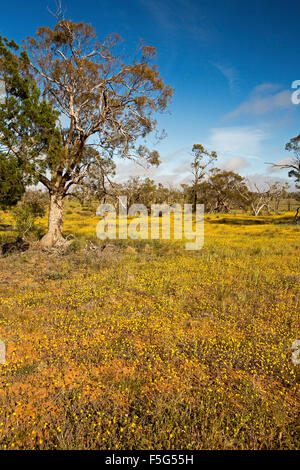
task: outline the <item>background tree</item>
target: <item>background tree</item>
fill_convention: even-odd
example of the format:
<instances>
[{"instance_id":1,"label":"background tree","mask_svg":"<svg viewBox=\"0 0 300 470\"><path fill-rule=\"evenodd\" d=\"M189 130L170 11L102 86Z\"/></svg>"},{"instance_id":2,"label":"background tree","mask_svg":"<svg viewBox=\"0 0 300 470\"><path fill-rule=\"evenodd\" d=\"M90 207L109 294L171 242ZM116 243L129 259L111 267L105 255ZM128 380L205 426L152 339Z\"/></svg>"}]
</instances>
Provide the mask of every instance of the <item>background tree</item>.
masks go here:
<instances>
[{"instance_id":1,"label":"background tree","mask_svg":"<svg viewBox=\"0 0 300 470\"><path fill-rule=\"evenodd\" d=\"M286 145L285 149L294 153L294 157L291 163L286 165L281 165L282 168L286 168L290 170L288 174L290 178L291 177L295 178L296 188L300 189L300 133L299 135L291 139Z\"/></svg>"},{"instance_id":2,"label":"background tree","mask_svg":"<svg viewBox=\"0 0 300 470\"><path fill-rule=\"evenodd\" d=\"M272 195L270 191L264 187L265 188L259 187L256 183L251 183L248 179L248 186L242 190L238 188L240 195L249 206L253 215L258 216L264 209L268 212L270 211L272 199Z\"/></svg>"},{"instance_id":3,"label":"background tree","mask_svg":"<svg viewBox=\"0 0 300 470\"><path fill-rule=\"evenodd\" d=\"M199 201L205 204L206 209L211 212L224 213L229 213L234 208L246 208L245 200L242 196L242 194L246 194L248 190L243 177L232 171L222 171L219 169L215 168L210 171L208 180L202 183L200 188L201 196Z\"/></svg>"},{"instance_id":4,"label":"background tree","mask_svg":"<svg viewBox=\"0 0 300 470\"><path fill-rule=\"evenodd\" d=\"M271 209L276 213L280 212L279 211L279 206L282 199L287 198L288 194L289 184L287 183L282 183L279 181L277 181L269 185L269 189L268 190L270 194L271 198L270 205Z\"/></svg>"},{"instance_id":5,"label":"background tree","mask_svg":"<svg viewBox=\"0 0 300 470\"><path fill-rule=\"evenodd\" d=\"M288 175L289 177L294 178L296 188L300 190L300 134L293 138L286 144L285 149L294 153L294 157L290 163L282 164L273 164L272 167L279 167L283 169L285 168L289 170ZM298 217L300 210L299 206L296 211L295 217L294 219L297 224L298 221ZM296 199L299 200L299 196L296 196Z\"/></svg>"},{"instance_id":6,"label":"background tree","mask_svg":"<svg viewBox=\"0 0 300 470\"><path fill-rule=\"evenodd\" d=\"M26 79L30 94L27 112L25 108L23 114L25 121L33 110L33 101L38 108L46 108L50 117L48 129L52 129L55 138L50 141L50 134L46 143L41 136L42 149L36 153L36 138L41 127L45 136L45 125L36 120L21 126L17 114L17 120L9 110L9 101L5 109L6 114L0 133L2 144L16 153L23 162L30 161L30 170L38 180L48 189L50 196L48 231L41 242L45 246L50 246L64 242L62 235L63 219L63 201L72 186L82 182L92 167L101 166L104 160L110 160L117 156L125 158L144 158L151 164L159 164L159 155L157 151L150 151L140 142L150 133L156 130L155 112L165 110L172 96L172 89L164 84L153 61L155 57L155 49L141 43L132 59L125 59L120 48L121 40L117 35L108 37L101 44L97 39L95 31L90 24L77 23L58 17L54 29L47 27L39 28L34 38L28 38L26 42L26 51L16 57L12 55L7 58L9 47L8 43L3 55L6 59L4 79L7 84L19 73L17 80ZM18 100L14 107L25 106L28 95L23 98L10 87L11 96L17 96ZM26 130L30 128L33 139L26 139L24 133L19 136L19 127ZM96 158L90 148L96 148L102 160ZM24 150L31 153L30 158L21 155ZM14 73L10 73L10 65L14 61ZM30 82L29 77L34 78L35 82Z\"/></svg>"},{"instance_id":7,"label":"background tree","mask_svg":"<svg viewBox=\"0 0 300 470\"><path fill-rule=\"evenodd\" d=\"M288 172L289 177L293 177L295 180L295 185L297 189L300 189L300 144L299 146L300 140L300 133L299 135L291 139L286 145L286 150L294 152L294 158L291 164L285 167L290 169L289 170L289 174ZM299 214L300 210L300 206L296 209L296 213L294 219L296 224L297 223L298 223ZM300 200L299 195L298 193L297 198L297 200Z\"/></svg>"},{"instance_id":8,"label":"background tree","mask_svg":"<svg viewBox=\"0 0 300 470\"><path fill-rule=\"evenodd\" d=\"M147 177L141 181L139 189L139 196L138 203L144 204L147 208L149 211L151 208L151 204L155 204L157 201L157 187L154 181L154 180L151 179Z\"/></svg>"},{"instance_id":9,"label":"background tree","mask_svg":"<svg viewBox=\"0 0 300 470\"><path fill-rule=\"evenodd\" d=\"M217 160L217 154L215 151L209 152L200 144L194 144L193 146L192 153L194 158L191 164L193 179L191 189L191 201L193 205L193 211L195 212L198 201L200 185L204 177L206 171L213 162Z\"/></svg>"},{"instance_id":10,"label":"background tree","mask_svg":"<svg viewBox=\"0 0 300 470\"><path fill-rule=\"evenodd\" d=\"M110 179L115 175L115 170L116 166L111 159L103 159L95 149L89 148L89 154L90 164L83 178L79 182L78 184L74 183L72 191L69 194L75 197L82 205L88 204L92 205L93 203L106 202L106 201L110 195L112 199L116 198L114 185ZM92 153L94 153L95 162L91 163Z\"/></svg>"}]
</instances>

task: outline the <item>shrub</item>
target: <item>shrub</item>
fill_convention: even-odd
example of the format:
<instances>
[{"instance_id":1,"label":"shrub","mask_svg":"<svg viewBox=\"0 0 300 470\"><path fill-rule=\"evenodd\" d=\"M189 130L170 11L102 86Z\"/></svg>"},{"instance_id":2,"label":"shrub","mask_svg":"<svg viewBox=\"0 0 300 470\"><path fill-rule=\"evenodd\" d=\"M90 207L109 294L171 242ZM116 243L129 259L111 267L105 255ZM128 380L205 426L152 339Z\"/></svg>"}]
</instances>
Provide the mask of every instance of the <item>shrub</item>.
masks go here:
<instances>
[{"instance_id":1,"label":"shrub","mask_svg":"<svg viewBox=\"0 0 300 470\"><path fill-rule=\"evenodd\" d=\"M38 231L35 225L36 219L45 215L45 210L47 202L47 195L45 195L39 191L27 191L12 212L16 223L16 228L18 235L23 238L30 233L36 233L36 235Z\"/></svg>"}]
</instances>

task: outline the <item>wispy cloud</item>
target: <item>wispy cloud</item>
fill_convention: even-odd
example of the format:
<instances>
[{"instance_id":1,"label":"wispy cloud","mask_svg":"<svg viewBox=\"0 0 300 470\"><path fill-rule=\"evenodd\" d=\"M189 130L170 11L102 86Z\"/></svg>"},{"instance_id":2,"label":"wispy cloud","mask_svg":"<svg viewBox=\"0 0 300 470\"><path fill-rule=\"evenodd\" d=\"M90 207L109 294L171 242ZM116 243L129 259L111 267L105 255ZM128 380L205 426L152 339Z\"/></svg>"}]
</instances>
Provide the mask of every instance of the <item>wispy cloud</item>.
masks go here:
<instances>
[{"instance_id":1,"label":"wispy cloud","mask_svg":"<svg viewBox=\"0 0 300 470\"><path fill-rule=\"evenodd\" d=\"M163 162L170 162L177 161L181 158L188 154L191 150L191 148L187 146L184 146L172 152L167 154L168 155L163 156Z\"/></svg>"},{"instance_id":2,"label":"wispy cloud","mask_svg":"<svg viewBox=\"0 0 300 470\"><path fill-rule=\"evenodd\" d=\"M211 131L211 135L209 141L209 146L221 154L227 154L233 157L236 156L247 158L260 159L259 155L262 149L262 141L266 139L268 136L265 131L260 128L253 126L235 126L231 127L213 128Z\"/></svg>"},{"instance_id":3,"label":"wispy cloud","mask_svg":"<svg viewBox=\"0 0 300 470\"><path fill-rule=\"evenodd\" d=\"M255 87L246 101L245 101L233 111L226 115L227 118L234 118L244 114L249 115L261 115L266 114L275 110L292 108L291 95L290 90L283 90L279 91L281 87L274 84L266 83Z\"/></svg>"},{"instance_id":4,"label":"wispy cloud","mask_svg":"<svg viewBox=\"0 0 300 470\"><path fill-rule=\"evenodd\" d=\"M213 64L220 72L225 78L228 82L230 89L234 88L238 82L239 76L238 71L232 66L227 65L217 62L219 63L213 63Z\"/></svg>"},{"instance_id":5,"label":"wispy cloud","mask_svg":"<svg viewBox=\"0 0 300 470\"><path fill-rule=\"evenodd\" d=\"M205 41L210 39L212 34L212 27L208 23L206 19L201 12L200 7L190 0L138 0L152 15L163 31L172 32L183 32L195 36L199 39Z\"/></svg>"}]
</instances>

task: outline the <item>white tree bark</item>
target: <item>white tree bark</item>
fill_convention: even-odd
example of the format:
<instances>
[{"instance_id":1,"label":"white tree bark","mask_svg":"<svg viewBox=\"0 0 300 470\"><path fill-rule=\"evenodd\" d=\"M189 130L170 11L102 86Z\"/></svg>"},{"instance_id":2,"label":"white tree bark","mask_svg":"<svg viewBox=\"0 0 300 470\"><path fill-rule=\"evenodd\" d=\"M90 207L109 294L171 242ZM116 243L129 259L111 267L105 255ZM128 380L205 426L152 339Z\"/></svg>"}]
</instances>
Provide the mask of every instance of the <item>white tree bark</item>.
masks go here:
<instances>
[{"instance_id":1,"label":"white tree bark","mask_svg":"<svg viewBox=\"0 0 300 470\"><path fill-rule=\"evenodd\" d=\"M59 194L53 192L50 196L50 201L48 221L48 231L42 239L40 243L44 247L51 247L65 244L65 240L62 235L63 223L63 197Z\"/></svg>"}]
</instances>

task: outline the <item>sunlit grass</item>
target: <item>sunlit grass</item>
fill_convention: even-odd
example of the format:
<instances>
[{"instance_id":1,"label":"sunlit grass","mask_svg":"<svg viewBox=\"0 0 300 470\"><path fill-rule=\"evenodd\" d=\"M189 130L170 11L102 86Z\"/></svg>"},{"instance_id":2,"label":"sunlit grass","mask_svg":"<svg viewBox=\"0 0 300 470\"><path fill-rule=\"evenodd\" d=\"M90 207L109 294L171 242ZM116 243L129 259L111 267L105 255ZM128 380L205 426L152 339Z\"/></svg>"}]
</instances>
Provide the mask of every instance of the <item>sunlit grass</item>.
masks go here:
<instances>
[{"instance_id":1,"label":"sunlit grass","mask_svg":"<svg viewBox=\"0 0 300 470\"><path fill-rule=\"evenodd\" d=\"M292 214L285 213L277 216L250 217L243 214L206 216L204 249L187 253L182 241L116 241L109 252L71 251L65 255L45 254L34 248L27 252L0 259L0 337L7 343L7 363L0 367L0 449L294 449L299 447L296 425L299 408L297 381L299 370L291 361L291 343L299 337L299 227L291 224ZM96 226L100 218L74 204L65 209L65 233L80 241L83 248L87 239L97 243ZM2 213L0 223L12 223L11 217ZM131 253L126 251L127 244L134 248ZM38 222L45 226L45 219Z\"/></svg>"}]
</instances>

